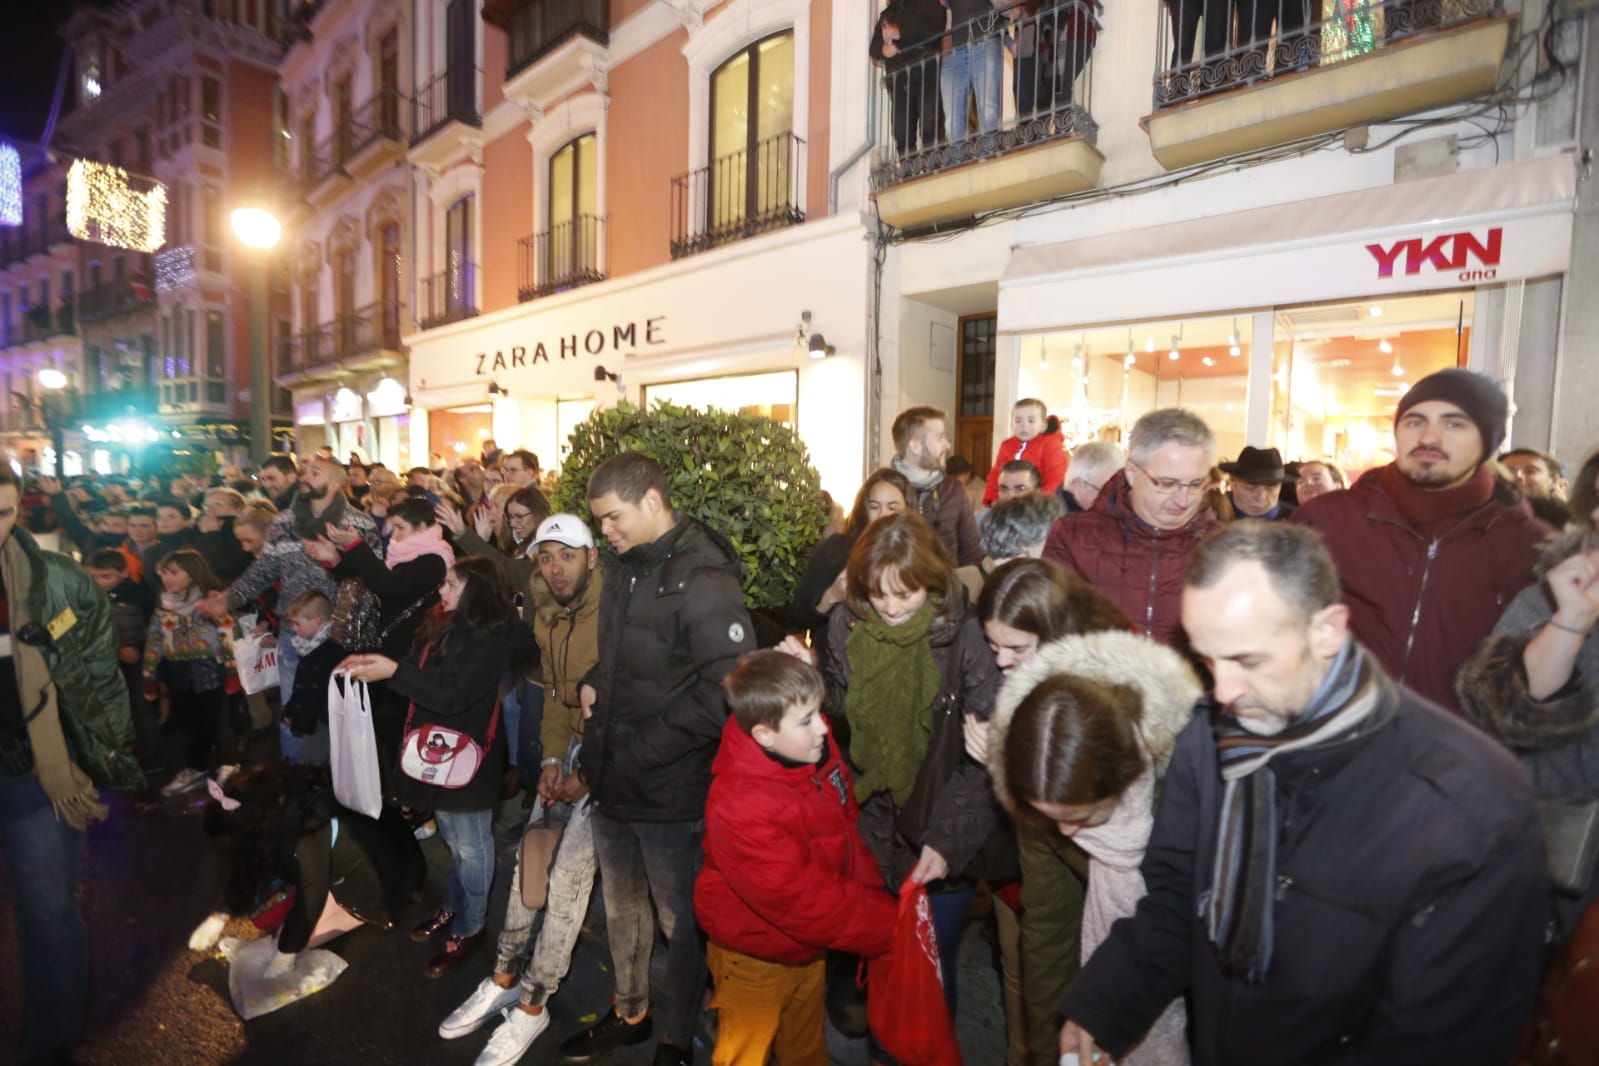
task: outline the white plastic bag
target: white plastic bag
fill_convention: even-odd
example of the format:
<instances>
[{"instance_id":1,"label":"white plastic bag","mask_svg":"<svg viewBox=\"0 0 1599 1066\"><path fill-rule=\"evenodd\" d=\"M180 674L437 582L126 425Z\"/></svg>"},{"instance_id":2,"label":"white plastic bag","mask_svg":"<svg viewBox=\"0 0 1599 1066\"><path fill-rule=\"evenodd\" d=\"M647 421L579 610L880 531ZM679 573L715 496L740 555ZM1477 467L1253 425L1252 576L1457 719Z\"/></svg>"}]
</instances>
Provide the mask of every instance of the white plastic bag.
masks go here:
<instances>
[{"instance_id":1,"label":"white plastic bag","mask_svg":"<svg viewBox=\"0 0 1599 1066\"><path fill-rule=\"evenodd\" d=\"M274 936L268 936L244 942L236 938L223 938L217 947L229 962L229 991L236 1011L242 1019L249 1020L271 1012L326 988L344 972L348 963L333 952L317 949L301 952L293 957L293 964L279 972L268 972L278 955Z\"/></svg>"},{"instance_id":2,"label":"white plastic bag","mask_svg":"<svg viewBox=\"0 0 1599 1066\"><path fill-rule=\"evenodd\" d=\"M336 670L330 677L328 695L328 711L330 734L330 763L335 796L344 807L375 819L382 814L382 787L368 685Z\"/></svg>"},{"instance_id":3,"label":"white plastic bag","mask_svg":"<svg viewBox=\"0 0 1599 1066\"><path fill-rule=\"evenodd\" d=\"M233 654L241 685L245 694L256 694L279 685L279 673L277 659L277 648L262 646L263 637L245 636L234 639Z\"/></svg>"}]
</instances>

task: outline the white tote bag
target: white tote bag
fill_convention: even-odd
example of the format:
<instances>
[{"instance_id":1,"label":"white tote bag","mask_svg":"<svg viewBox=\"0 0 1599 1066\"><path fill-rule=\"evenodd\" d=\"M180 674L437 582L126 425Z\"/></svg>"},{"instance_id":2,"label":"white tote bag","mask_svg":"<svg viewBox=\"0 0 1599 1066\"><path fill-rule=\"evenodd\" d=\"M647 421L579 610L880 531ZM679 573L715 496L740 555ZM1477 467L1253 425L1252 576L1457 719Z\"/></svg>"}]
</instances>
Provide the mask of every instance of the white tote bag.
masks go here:
<instances>
[{"instance_id":1,"label":"white tote bag","mask_svg":"<svg viewBox=\"0 0 1599 1066\"><path fill-rule=\"evenodd\" d=\"M330 760L334 791L339 804L375 819L381 815L382 791L377 748L368 685L336 670L329 679L328 708L330 732Z\"/></svg>"},{"instance_id":2,"label":"white tote bag","mask_svg":"<svg viewBox=\"0 0 1599 1066\"><path fill-rule=\"evenodd\" d=\"M248 694L256 694L280 685L276 646L263 646L264 637L245 636L235 638L233 642L233 653L239 679L244 692Z\"/></svg>"}]
</instances>

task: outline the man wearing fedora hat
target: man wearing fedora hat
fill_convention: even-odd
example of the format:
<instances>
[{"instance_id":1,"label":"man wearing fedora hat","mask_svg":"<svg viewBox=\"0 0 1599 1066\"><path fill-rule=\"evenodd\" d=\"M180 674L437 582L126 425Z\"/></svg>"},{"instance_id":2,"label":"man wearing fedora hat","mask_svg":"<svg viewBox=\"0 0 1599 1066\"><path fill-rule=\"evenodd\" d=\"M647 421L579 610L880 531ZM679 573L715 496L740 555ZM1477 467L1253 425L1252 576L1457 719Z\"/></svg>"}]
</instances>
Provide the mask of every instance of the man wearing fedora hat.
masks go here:
<instances>
[{"instance_id":1,"label":"man wearing fedora hat","mask_svg":"<svg viewBox=\"0 0 1599 1066\"><path fill-rule=\"evenodd\" d=\"M1300 506L1292 520L1318 530L1336 562L1354 633L1393 678L1444 707L1459 710L1453 684L1456 672L1491 631L1507 603L1533 581L1539 543L1552 531L1532 514L1515 485L1498 477L1488 462L1504 439L1510 401L1493 380L1461 368L1449 368L1419 379L1400 400L1394 417L1395 462L1366 472L1348 490L1322 495Z\"/></svg>"},{"instance_id":2,"label":"man wearing fedora hat","mask_svg":"<svg viewBox=\"0 0 1599 1066\"><path fill-rule=\"evenodd\" d=\"M1294 510L1294 505L1280 499L1283 482L1297 480L1297 475L1287 473L1278 449L1244 446L1236 462L1223 462L1219 468L1230 477L1229 498L1239 518L1251 518L1270 521L1286 519Z\"/></svg>"}]
</instances>

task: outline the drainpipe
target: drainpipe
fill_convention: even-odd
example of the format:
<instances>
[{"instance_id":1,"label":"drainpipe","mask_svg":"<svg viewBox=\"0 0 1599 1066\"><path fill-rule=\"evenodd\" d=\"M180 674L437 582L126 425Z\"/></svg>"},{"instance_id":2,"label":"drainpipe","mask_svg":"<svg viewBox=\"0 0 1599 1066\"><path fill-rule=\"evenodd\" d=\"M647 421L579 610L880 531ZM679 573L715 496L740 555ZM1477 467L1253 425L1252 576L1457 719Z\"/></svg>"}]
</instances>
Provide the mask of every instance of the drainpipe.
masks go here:
<instances>
[{"instance_id":1,"label":"drainpipe","mask_svg":"<svg viewBox=\"0 0 1599 1066\"><path fill-rule=\"evenodd\" d=\"M843 176L864 158L875 145L875 134L877 99L877 92L868 90L868 111L867 118L868 126L865 139L841 164L830 172L829 181L828 213L830 218L837 213L839 183ZM869 85L875 91L875 78L870 78Z\"/></svg>"}]
</instances>

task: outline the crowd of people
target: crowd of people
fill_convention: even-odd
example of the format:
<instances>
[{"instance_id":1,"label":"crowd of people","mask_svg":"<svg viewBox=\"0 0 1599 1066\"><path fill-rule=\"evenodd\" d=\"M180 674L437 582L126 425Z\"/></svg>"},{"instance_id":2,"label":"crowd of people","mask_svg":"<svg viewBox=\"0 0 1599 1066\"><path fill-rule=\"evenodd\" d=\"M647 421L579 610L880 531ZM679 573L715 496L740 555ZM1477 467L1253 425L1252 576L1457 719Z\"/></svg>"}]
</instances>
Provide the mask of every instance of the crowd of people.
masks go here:
<instances>
[{"instance_id":1,"label":"crowd of people","mask_svg":"<svg viewBox=\"0 0 1599 1066\"><path fill-rule=\"evenodd\" d=\"M1005 1003L1008 1065L1082 1063L1509 1063L1549 966L1599 895L1592 840L1546 830L1549 808L1599 810L1599 451L1568 478L1557 458L1503 447L1509 402L1488 378L1448 369L1416 382L1395 411L1393 461L1351 477L1325 457L1287 464L1273 447L1220 458L1211 426L1182 408L1147 412L1124 439L1066 446L1043 401L1021 400L988 476L952 456L944 412L915 406L893 420L894 455L815 544L787 606L753 613L741 593L739 549L671 500L670 474L651 457L623 451L589 474L587 514L551 513L551 479L531 453L493 448L446 471L283 456L211 479L0 477L0 574L9 593L0 663L0 812L26 971L24 1061L55 1061L79 1033L86 975L84 927L73 903L79 833L104 813L95 786L209 792L206 823L228 861L224 887L189 946L209 948L229 915L262 911L286 885L295 892L274 935L280 963L363 925L394 928L425 870L418 842L437 832L449 856L446 892L409 935L434 945L428 976L480 965L482 981L438 1026L447 1041L494 1026L477 1063L516 1063L543 1034L598 880L615 983L611 1010L558 1042L559 1055L581 1062L654 1039L656 1064L689 1064L706 1002L717 1013L714 1064L827 1063L824 1020L894 1061L869 1027L857 964L890 953L901 886L926 889L946 1005L957 1005L959 944L969 921L991 914ZM330 706L359 684L369 698L385 801L377 818L338 804L330 783ZM234 644L276 640L279 699L239 692ZM496 818L527 809L502 916L488 913L497 870ZM242 758L250 737L275 741L265 763ZM667 979L651 989L650 958L660 949Z\"/></svg>"}]
</instances>

